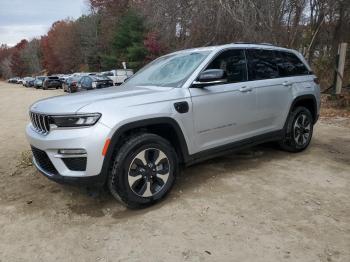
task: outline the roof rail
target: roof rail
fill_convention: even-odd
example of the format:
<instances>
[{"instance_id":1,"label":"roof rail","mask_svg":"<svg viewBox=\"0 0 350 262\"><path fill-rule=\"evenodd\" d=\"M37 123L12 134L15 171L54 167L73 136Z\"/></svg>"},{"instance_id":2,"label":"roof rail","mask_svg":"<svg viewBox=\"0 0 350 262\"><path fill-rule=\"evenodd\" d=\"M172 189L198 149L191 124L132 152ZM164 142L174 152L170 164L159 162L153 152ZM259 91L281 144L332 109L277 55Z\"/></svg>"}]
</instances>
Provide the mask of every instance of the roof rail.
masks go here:
<instances>
[{"instance_id":1,"label":"roof rail","mask_svg":"<svg viewBox=\"0 0 350 262\"><path fill-rule=\"evenodd\" d=\"M258 44L262 45L275 46L274 44L270 43L260 43Z\"/></svg>"},{"instance_id":2,"label":"roof rail","mask_svg":"<svg viewBox=\"0 0 350 262\"><path fill-rule=\"evenodd\" d=\"M231 44L255 44L257 43L250 42L246 42L242 41L240 42L234 42Z\"/></svg>"},{"instance_id":3,"label":"roof rail","mask_svg":"<svg viewBox=\"0 0 350 262\"><path fill-rule=\"evenodd\" d=\"M261 45L276 46L274 44L268 43L261 43L247 42L233 42L233 44L252 44Z\"/></svg>"}]
</instances>

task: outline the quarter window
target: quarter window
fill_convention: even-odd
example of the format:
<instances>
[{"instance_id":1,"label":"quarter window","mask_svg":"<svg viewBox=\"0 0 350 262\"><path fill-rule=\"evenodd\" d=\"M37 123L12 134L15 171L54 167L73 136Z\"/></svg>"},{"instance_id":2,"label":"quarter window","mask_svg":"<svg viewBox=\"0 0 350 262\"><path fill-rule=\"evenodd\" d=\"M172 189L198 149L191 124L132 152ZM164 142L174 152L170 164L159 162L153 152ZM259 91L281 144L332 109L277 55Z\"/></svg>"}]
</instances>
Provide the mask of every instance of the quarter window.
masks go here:
<instances>
[{"instance_id":1,"label":"quarter window","mask_svg":"<svg viewBox=\"0 0 350 262\"><path fill-rule=\"evenodd\" d=\"M309 70L307 68L304 64L295 54L288 52L276 51L276 58L280 77L285 77L301 75L306 75L310 74Z\"/></svg>"},{"instance_id":2,"label":"quarter window","mask_svg":"<svg viewBox=\"0 0 350 262\"><path fill-rule=\"evenodd\" d=\"M267 79L276 78L280 75L278 75L278 70L274 52L271 50L255 49L251 49L246 51L248 62L248 70L249 80L260 80Z\"/></svg>"},{"instance_id":3,"label":"quarter window","mask_svg":"<svg viewBox=\"0 0 350 262\"><path fill-rule=\"evenodd\" d=\"M238 50L235 49L231 50L225 51L220 54L211 62L207 68L208 69L221 69L225 71L227 77L228 83L233 83L247 81L246 62L244 52L243 50Z\"/></svg>"}]
</instances>

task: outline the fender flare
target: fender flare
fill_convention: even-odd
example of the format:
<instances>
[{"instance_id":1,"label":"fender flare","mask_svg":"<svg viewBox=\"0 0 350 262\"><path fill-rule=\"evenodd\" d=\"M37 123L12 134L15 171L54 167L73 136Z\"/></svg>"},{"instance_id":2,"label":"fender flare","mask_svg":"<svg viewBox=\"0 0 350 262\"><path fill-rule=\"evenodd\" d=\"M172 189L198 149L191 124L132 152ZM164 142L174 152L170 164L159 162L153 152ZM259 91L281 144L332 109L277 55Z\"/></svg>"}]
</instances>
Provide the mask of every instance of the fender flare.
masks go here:
<instances>
[{"instance_id":1,"label":"fender flare","mask_svg":"<svg viewBox=\"0 0 350 262\"><path fill-rule=\"evenodd\" d=\"M297 102L304 100L310 100L310 98L313 102L313 108L315 113L314 118L314 124L316 123L318 118L317 111L317 101L315 96L311 94L306 94L308 95L302 95L295 98L292 103L290 109L289 114L294 107Z\"/></svg>"},{"instance_id":2,"label":"fender flare","mask_svg":"<svg viewBox=\"0 0 350 262\"><path fill-rule=\"evenodd\" d=\"M141 128L157 124L166 124L171 125L174 129L176 133L177 138L179 142L179 146L183 157L183 162L187 162L189 158L189 154L187 144L181 128L177 122L177 121L172 118L168 117L160 117L158 118L153 118L141 120L124 124L115 131L111 138L106 155L105 155L100 175L101 175L104 182L107 180L108 174L109 169L113 159L112 159L115 148L119 140L125 132L129 131L133 129Z\"/></svg>"},{"instance_id":3,"label":"fender flare","mask_svg":"<svg viewBox=\"0 0 350 262\"><path fill-rule=\"evenodd\" d=\"M304 100L310 100L310 98L313 102L313 107L315 114L314 124L316 123L318 119L317 110L317 103L316 98L315 96L311 94L309 94L305 95L297 96L292 102L290 106L289 111L286 118L283 130L285 130L286 133L288 129L288 119L291 113L297 102Z\"/></svg>"}]
</instances>

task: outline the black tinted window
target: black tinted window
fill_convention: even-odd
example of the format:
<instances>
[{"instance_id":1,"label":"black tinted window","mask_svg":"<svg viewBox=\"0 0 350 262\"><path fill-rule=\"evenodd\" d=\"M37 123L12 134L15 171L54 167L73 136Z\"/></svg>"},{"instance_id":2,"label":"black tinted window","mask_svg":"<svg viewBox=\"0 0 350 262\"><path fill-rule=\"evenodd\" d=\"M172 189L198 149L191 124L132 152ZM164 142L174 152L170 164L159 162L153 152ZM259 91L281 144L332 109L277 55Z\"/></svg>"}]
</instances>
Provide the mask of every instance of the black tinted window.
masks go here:
<instances>
[{"instance_id":1,"label":"black tinted window","mask_svg":"<svg viewBox=\"0 0 350 262\"><path fill-rule=\"evenodd\" d=\"M247 50L248 68L249 81L250 80L258 80L276 78L278 77L278 70L274 53L272 50L254 49L249 49L251 50Z\"/></svg>"},{"instance_id":2,"label":"black tinted window","mask_svg":"<svg viewBox=\"0 0 350 262\"><path fill-rule=\"evenodd\" d=\"M293 76L300 75L306 75L310 73L309 71L304 64L295 54L287 52L280 51L276 51L276 56L279 73L280 76L283 77Z\"/></svg>"},{"instance_id":3,"label":"black tinted window","mask_svg":"<svg viewBox=\"0 0 350 262\"><path fill-rule=\"evenodd\" d=\"M245 57L244 52L243 50L228 50L230 51L225 51L218 56L218 57L213 60L207 68L208 69L221 69L225 71L226 73L228 82L231 83L246 81L247 80L246 65Z\"/></svg>"}]
</instances>

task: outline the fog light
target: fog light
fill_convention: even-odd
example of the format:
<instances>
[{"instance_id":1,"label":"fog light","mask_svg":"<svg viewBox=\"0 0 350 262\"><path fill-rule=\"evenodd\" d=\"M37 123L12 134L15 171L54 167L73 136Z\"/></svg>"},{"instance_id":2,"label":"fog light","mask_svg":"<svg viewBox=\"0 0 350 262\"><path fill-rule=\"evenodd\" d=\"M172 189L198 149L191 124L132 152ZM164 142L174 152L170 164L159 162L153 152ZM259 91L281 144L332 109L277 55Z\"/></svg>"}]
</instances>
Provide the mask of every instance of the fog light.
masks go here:
<instances>
[{"instance_id":1,"label":"fog light","mask_svg":"<svg viewBox=\"0 0 350 262\"><path fill-rule=\"evenodd\" d=\"M58 152L59 154L66 155L80 155L85 154L87 153L85 149L59 149Z\"/></svg>"}]
</instances>

